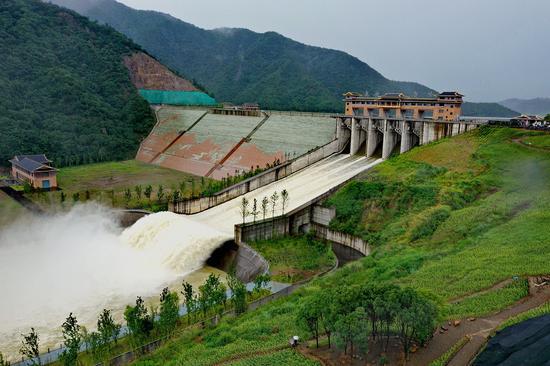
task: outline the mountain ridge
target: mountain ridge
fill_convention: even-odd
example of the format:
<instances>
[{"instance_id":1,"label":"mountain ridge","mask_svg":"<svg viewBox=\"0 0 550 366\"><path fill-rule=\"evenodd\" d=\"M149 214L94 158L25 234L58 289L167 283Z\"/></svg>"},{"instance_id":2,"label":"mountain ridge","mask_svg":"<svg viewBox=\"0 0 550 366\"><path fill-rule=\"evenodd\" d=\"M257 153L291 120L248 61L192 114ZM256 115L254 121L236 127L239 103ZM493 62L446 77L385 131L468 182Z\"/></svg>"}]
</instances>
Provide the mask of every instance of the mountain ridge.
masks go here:
<instances>
[{"instance_id":1,"label":"mountain ridge","mask_svg":"<svg viewBox=\"0 0 550 366\"><path fill-rule=\"evenodd\" d=\"M102 23L108 24L132 39L167 66L190 79L221 101L229 101L234 103L257 102L265 109L335 112L340 112L342 108L342 93L353 91L375 95L398 91L413 96L432 96L438 92L417 82L389 80L376 70L358 58L343 51L304 44L272 31L260 33L244 28L234 28L222 27L211 30L206 30L168 14L150 10L137 10L112 0L50 0L56 3L74 8L87 8L82 14ZM477 103L465 102L463 106L463 116L491 116L510 117L519 114L496 103Z\"/></svg>"},{"instance_id":2,"label":"mountain ridge","mask_svg":"<svg viewBox=\"0 0 550 366\"><path fill-rule=\"evenodd\" d=\"M524 114L540 115L544 116L550 113L550 98L546 97L540 97L536 98L528 99L515 98L511 98L498 102L502 105L508 108L516 110Z\"/></svg>"}]
</instances>

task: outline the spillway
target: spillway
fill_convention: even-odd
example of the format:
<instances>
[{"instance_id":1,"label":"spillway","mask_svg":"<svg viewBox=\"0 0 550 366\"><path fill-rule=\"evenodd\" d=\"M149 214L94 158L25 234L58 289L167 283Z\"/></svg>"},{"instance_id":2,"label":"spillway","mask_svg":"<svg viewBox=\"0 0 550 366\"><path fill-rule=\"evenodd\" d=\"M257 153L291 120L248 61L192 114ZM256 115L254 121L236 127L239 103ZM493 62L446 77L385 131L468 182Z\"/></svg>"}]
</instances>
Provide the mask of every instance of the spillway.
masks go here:
<instances>
[{"instance_id":1,"label":"spillway","mask_svg":"<svg viewBox=\"0 0 550 366\"><path fill-rule=\"evenodd\" d=\"M117 319L121 322L124 306L134 303L136 295L146 298L156 297L166 285L178 286L183 276L192 276L199 285L214 268L199 272L212 252L225 241L233 238L234 225L242 221L239 211L241 196L202 213L188 216L164 212L142 218L126 231L118 226L112 210L93 204L76 206L70 212L47 217L32 217L14 224L0 233L0 351L16 359L22 333L27 333L32 326L39 332L42 348L59 346L61 339L60 325L71 311L76 314L78 321L89 329L94 329L98 314L103 308L114 309ZM339 184L376 165L381 161L358 156L334 155L288 177L248 193L246 197L251 201L255 198L260 202L264 196L268 197L275 191L288 190L290 198L286 211L299 207ZM280 201L274 215L280 214L282 207Z\"/></svg>"},{"instance_id":2,"label":"spillway","mask_svg":"<svg viewBox=\"0 0 550 366\"><path fill-rule=\"evenodd\" d=\"M285 178L250 192L244 196L252 203L254 197L258 202L258 210L263 197L269 197L276 191L280 193L285 188L289 193L289 202L284 211L288 212L308 202L360 173L369 169L380 163L383 159L377 159L339 154L325 159ZM238 197L221 205L217 206L198 214L188 216L194 220L214 228L226 234L228 238L233 238L234 225L242 222L242 218L239 210L242 197ZM281 200L280 198L274 214L280 216L282 209ZM272 217L271 208L267 217ZM252 220L249 216L248 221Z\"/></svg>"}]
</instances>

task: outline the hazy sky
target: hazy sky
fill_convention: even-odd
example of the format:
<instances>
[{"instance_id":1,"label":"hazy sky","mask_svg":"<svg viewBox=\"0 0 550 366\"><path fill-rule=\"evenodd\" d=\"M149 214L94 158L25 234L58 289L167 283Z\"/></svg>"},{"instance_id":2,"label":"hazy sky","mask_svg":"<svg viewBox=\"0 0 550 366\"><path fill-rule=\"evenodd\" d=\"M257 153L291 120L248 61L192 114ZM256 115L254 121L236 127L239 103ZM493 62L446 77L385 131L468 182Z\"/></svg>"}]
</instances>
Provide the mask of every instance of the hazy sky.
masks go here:
<instances>
[{"instance_id":1,"label":"hazy sky","mask_svg":"<svg viewBox=\"0 0 550 366\"><path fill-rule=\"evenodd\" d=\"M391 79L417 81L438 90L460 90L470 101L496 101L511 97L531 98L539 96L550 97L550 0L394 0L390 1L354 0L230 0L118 0L134 8L155 10L167 13L203 28L232 27L247 28L258 32L275 31L303 43L346 51L364 61Z\"/></svg>"}]
</instances>

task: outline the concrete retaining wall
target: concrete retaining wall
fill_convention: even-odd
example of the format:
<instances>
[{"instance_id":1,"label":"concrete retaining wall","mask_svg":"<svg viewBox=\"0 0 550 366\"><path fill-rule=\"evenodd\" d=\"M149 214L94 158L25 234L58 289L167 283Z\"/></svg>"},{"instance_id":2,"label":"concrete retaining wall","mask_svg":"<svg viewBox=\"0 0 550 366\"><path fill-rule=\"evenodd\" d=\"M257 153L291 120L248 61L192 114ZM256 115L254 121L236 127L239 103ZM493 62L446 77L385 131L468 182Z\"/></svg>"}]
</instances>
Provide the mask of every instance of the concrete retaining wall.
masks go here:
<instances>
[{"instance_id":1,"label":"concrete retaining wall","mask_svg":"<svg viewBox=\"0 0 550 366\"><path fill-rule=\"evenodd\" d=\"M335 210L317 205L315 201L310 204L283 216L279 216L272 219L268 219L254 223L241 224L235 226L235 242L240 245L246 242L269 239L289 235L304 234L312 230L315 232L315 236L320 239L325 240L345 246L357 251L365 256L370 255L371 252L370 247L363 239L344 233L332 230L327 226L335 214Z\"/></svg>"},{"instance_id":2,"label":"concrete retaining wall","mask_svg":"<svg viewBox=\"0 0 550 366\"><path fill-rule=\"evenodd\" d=\"M251 282L257 276L268 272L269 268L269 264L261 255L244 243L240 243L238 251L233 263L234 267L235 265L236 277L240 280L245 283Z\"/></svg>"},{"instance_id":3,"label":"concrete retaining wall","mask_svg":"<svg viewBox=\"0 0 550 366\"><path fill-rule=\"evenodd\" d=\"M198 213L228 201L283 178L323 159L341 150L342 141L337 139L329 143L313 150L295 159L266 171L256 176L250 178L217 193L214 196L195 199L188 199L177 202L170 202L168 210L174 212L182 214L193 214Z\"/></svg>"}]
</instances>

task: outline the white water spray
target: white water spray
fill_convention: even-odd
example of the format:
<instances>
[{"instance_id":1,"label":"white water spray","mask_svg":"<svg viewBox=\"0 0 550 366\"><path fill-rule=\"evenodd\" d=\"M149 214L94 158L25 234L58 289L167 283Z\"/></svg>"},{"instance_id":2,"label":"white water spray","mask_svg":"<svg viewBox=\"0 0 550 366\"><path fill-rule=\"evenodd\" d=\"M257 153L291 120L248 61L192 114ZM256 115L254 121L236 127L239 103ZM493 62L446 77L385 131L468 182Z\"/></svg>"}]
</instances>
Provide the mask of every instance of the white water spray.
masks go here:
<instances>
[{"instance_id":1,"label":"white water spray","mask_svg":"<svg viewBox=\"0 0 550 366\"><path fill-rule=\"evenodd\" d=\"M214 249L227 239L225 235L186 217L166 212L150 215L143 218L125 231L117 225L116 215L110 210L95 204L78 205L69 212L49 217L30 216L21 219L0 233L0 350L16 358L22 333L27 333L31 326L37 328L42 346L53 347L60 344L60 326L70 312L74 313L81 324L93 330L99 312L104 308L112 309L118 312L119 320L125 305L134 303L136 296L150 297L158 295L163 287L180 280L184 275L202 267Z\"/></svg>"}]
</instances>

